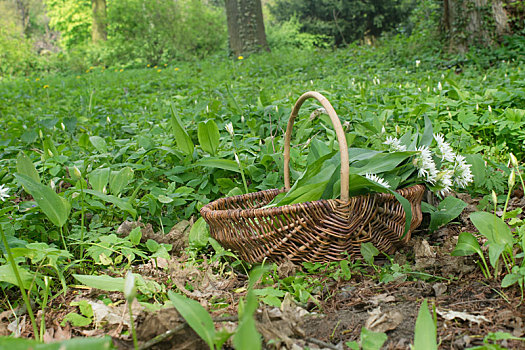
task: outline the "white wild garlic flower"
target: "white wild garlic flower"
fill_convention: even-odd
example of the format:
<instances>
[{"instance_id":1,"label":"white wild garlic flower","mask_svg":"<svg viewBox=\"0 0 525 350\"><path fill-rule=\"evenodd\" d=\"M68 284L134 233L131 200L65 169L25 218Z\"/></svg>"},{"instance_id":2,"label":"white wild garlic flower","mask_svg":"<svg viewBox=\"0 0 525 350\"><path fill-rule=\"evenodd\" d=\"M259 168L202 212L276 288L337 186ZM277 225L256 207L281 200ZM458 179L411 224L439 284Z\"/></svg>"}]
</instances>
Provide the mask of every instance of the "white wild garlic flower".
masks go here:
<instances>
[{"instance_id":1,"label":"white wild garlic flower","mask_svg":"<svg viewBox=\"0 0 525 350\"><path fill-rule=\"evenodd\" d=\"M225 125L225 128L229 134L233 137L234 137L234 131L232 123L230 122Z\"/></svg>"},{"instance_id":2,"label":"white wild garlic flower","mask_svg":"<svg viewBox=\"0 0 525 350\"><path fill-rule=\"evenodd\" d=\"M235 152L234 154L235 160L240 167L240 160L237 154Z\"/></svg>"},{"instance_id":3,"label":"white wild garlic flower","mask_svg":"<svg viewBox=\"0 0 525 350\"><path fill-rule=\"evenodd\" d=\"M9 190L10 189L3 184L1 185L0 186L0 199L2 202L6 200L5 199L9 198L9 193L8 195Z\"/></svg>"},{"instance_id":4,"label":"white wild garlic flower","mask_svg":"<svg viewBox=\"0 0 525 350\"><path fill-rule=\"evenodd\" d=\"M427 146L422 146L417 149L420 154L414 158L414 165L418 170L418 176L425 178L427 182L434 184L436 182L437 174L435 162L433 161L431 152Z\"/></svg>"},{"instance_id":5,"label":"white wild garlic flower","mask_svg":"<svg viewBox=\"0 0 525 350\"><path fill-rule=\"evenodd\" d=\"M389 188L390 188L390 186L386 180L380 177L375 174L370 173L366 173L365 176L368 179L384 187Z\"/></svg>"},{"instance_id":6,"label":"white wild garlic flower","mask_svg":"<svg viewBox=\"0 0 525 350\"><path fill-rule=\"evenodd\" d=\"M415 62L416 68L419 67L419 66L421 62L420 60L416 60Z\"/></svg>"},{"instance_id":7,"label":"white wild garlic flower","mask_svg":"<svg viewBox=\"0 0 525 350\"><path fill-rule=\"evenodd\" d=\"M444 196L445 194L449 193L453 184L452 180L452 176L453 172L450 170L446 170L444 171L440 171L437 176L436 179L436 183L435 185L437 192L440 196Z\"/></svg>"},{"instance_id":8,"label":"white wild garlic flower","mask_svg":"<svg viewBox=\"0 0 525 350\"><path fill-rule=\"evenodd\" d=\"M473 181L473 175L471 171L471 165L467 163L464 156L460 155L456 155L455 160L453 171L453 175L454 179L453 178L454 185L459 187L464 188Z\"/></svg>"},{"instance_id":9,"label":"white wild garlic flower","mask_svg":"<svg viewBox=\"0 0 525 350\"><path fill-rule=\"evenodd\" d=\"M388 136L384 142L382 143L384 144L388 146L389 146L390 150L393 151L397 152L406 151L406 147L405 145L401 145L399 140L398 139L394 137Z\"/></svg>"},{"instance_id":10,"label":"white wild garlic flower","mask_svg":"<svg viewBox=\"0 0 525 350\"><path fill-rule=\"evenodd\" d=\"M449 143L446 142L443 135L441 134L434 134L434 139L436 140L442 159L450 162L454 162L456 154L454 152L452 148Z\"/></svg>"}]
</instances>

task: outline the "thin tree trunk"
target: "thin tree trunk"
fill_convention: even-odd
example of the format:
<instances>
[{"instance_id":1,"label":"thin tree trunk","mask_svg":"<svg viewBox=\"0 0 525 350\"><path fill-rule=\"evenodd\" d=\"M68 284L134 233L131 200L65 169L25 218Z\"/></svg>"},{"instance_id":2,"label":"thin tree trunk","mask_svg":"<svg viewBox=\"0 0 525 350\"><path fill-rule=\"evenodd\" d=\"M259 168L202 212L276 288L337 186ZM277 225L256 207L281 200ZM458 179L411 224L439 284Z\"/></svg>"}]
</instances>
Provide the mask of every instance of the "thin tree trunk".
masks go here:
<instances>
[{"instance_id":1,"label":"thin tree trunk","mask_svg":"<svg viewBox=\"0 0 525 350\"><path fill-rule=\"evenodd\" d=\"M107 40L107 17L106 0L92 0L92 14L93 18L92 27L92 42L95 43Z\"/></svg>"}]
</instances>

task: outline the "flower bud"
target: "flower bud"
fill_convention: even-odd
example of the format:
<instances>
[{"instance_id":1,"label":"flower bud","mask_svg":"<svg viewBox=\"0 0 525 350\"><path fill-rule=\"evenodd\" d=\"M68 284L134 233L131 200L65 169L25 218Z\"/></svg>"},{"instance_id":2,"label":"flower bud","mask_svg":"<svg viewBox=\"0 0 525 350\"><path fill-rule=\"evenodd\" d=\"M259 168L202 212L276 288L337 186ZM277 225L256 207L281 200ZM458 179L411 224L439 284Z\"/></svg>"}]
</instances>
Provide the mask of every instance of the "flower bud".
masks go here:
<instances>
[{"instance_id":1,"label":"flower bud","mask_svg":"<svg viewBox=\"0 0 525 350\"><path fill-rule=\"evenodd\" d=\"M497 204L498 201L497 196L494 190L493 189L491 194L492 196L492 200L494 205L498 205Z\"/></svg>"},{"instance_id":2,"label":"flower bud","mask_svg":"<svg viewBox=\"0 0 525 350\"><path fill-rule=\"evenodd\" d=\"M65 131L65 127L64 123L61 122L61 127L63 131Z\"/></svg>"},{"instance_id":3,"label":"flower bud","mask_svg":"<svg viewBox=\"0 0 525 350\"><path fill-rule=\"evenodd\" d=\"M437 89L440 91L442 91L442 86L441 82L438 82Z\"/></svg>"},{"instance_id":4,"label":"flower bud","mask_svg":"<svg viewBox=\"0 0 525 350\"><path fill-rule=\"evenodd\" d=\"M240 167L240 160L237 154L235 152L234 154L235 160Z\"/></svg>"},{"instance_id":5,"label":"flower bud","mask_svg":"<svg viewBox=\"0 0 525 350\"><path fill-rule=\"evenodd\" d=\"M513 166L513 167L517 168L519 167L517 159L513 153L510 153L510 157L511 163Z\"/></svg>"},{"instance_id":6,"label":"flower bud","mask_svg":"<svg viewBox=\"0 0 525 350\"><path fill-rule=\"evenodd\" d=\"M77 166L74 166L73 169L73 174L71 175L74 175L75 179L80 179L81 177L82 176L80 171Z\"/></svg>"},{"instance_id":7,"label":"flower bud","mask_svg":"<svg viewBox=\"0 0 525 350\"><path fill-rule=\"evenodd\" d=\"M128 303L132 303L136 296L136 290L135 277L131 271L128 271L125 278L124 290L123 291L125 297Z\"/></svg>"},{"instance_id":8,"label":"flower bud","mask_svg":"<svg viewBox=\"0 0 525 350\"><path fill-rule=\"evenodd\" d=\"M510 190L515 184L515 173L513 168L511 171L511 174L509 175L508 184Z\"/></svg>"}]
</instances>

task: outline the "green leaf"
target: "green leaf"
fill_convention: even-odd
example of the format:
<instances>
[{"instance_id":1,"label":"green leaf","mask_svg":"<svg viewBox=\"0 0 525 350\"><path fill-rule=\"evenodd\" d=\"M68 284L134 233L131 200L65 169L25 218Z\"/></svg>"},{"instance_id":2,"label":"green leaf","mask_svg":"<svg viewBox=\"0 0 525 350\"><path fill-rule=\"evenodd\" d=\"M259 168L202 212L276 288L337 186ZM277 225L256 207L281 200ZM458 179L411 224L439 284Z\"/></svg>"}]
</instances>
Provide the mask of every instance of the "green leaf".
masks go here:
<instances>
[{"instance_id":1,"label":"green leaf","mask_svg":"<svg viewBox=\"0 0 525 350\"><path fill-rule=\"evenodd\" d=\"M53 190L49 187L34 181L31 177L17 173L15 176L19 182L23 185L25 190L35 199L39 206L52 223L61 228L67 221L71 208L70 203L64 198L60 196Z\"/></svg>"},{"instance_id":2,"label":"green leaf","mask_svg":"<svg viewBox=\"0 0 525 350\"><path fill-rule=\"evenodd\" d=\"M436 326L428 309L427 299L425 299L421 305L416 322L415 328L414 343L413 350L437 350L437 337Z\"/></svg>"},{"instance_id":3,"label":"green leaf","mask_svg":"<svg viewBox=\"0 0 525 350\"><path fill-rule=\"evenodd\" d=\"M462 232L459 236L457 244L455 248L450 255L455 256L467 256L476 253L479 255L483 254L480 248L479 244L477 240L471 233L467 232Z\"/></svg>"},{"instance_id":4,"label":"green leaf","mask_svg":"<svg viewBox=\"0 0 525 350\"><path fill-rule=\"evenodd\" d=\"M99 153L105 153L108 151L106 142L102 137L98 136L90 136L89 139L91 143Z\"/></svg>"},{"instance_id":5,"label":"green leaf","mask_svg":"<svg viewBox=\"0 0 525 350\"><path fill-rule=\"evenodd\" d=\"M477 187L483 187L486 182L486 172L487 166L486 168L485 162L483 158L480 154L466 154L465 157L467 163L471 165L471 171L473 175L474 181L474 185Z\"/></svg>"},{"instance_id":6,"label":"green leaf","mask_svg":"<svg viewBox=\"0 0 525 350\"><path fill-rule=\"evenodd\" d=\"M432 123L429 118L425 114L424 120L425 122L424 131L421 137L421 142L420 140L419 146L429 146L432 144L433 138L433 128Z\"/></svg>"},{"instance_id":7,"label":"green leaf","mask_svg":"<svg viewBox=\"0 0 525 350\"><path fill-rule=\"evenodd\" d=\"M171 122L172 130L174 134L177 146L184 154L188 155L192 155L194 150L194 145L191 139L185 129L180 119L176 114L173 105L170 105L171 115L172 113Z\"/></svg>"},{"instance_id":8,"label":"green leaf","mask_svg":"<svg viewBox=\"0 0 525 350\"><path fill-rule=\"evenodd\" d=\"M14 285L19 286L18 281L10 263L0 266L0 281L10 283ZM34 273L30 272L23 267L17 266L17 269L25 289L27 289L30 287L34 277Z\"/></svg>"},{"instance_id":9,"label":"green leaf","mask_svg":"<svg viewBox=\"0 0 525 350\"><path fill-rule=\"evenodd\" d=\"M17 171L20 174L26 175L38 183L42 183L39 175L34 165L27 155L23 152L20 152L17 157L17 161L16 165Z\"/></svg>"},{"instance_id":10,"label":"green leaf","mask_svg":"<svg viewBox=\"0 0 525 350\"><path fill-rule=\"evenodd\" d=\"M92 171L88 176L89 182L92 188L96 191L100 192L104 192L104 189L107 185L109 181L110 173L110 168L100 168Z\"/></svg>"},{"instance_id":11,"label":"green leaf","mask_svg":"<svg viewBox=\"0 0 525 350\"><path fill-rule=\"evenodd\" d=\"M109 202L115 205L119 208L125 211L126 211L134 217L136 217L137 213L130 203L124 200L114 196L110 195L106 195L97 191L87 189L89 190L84 190L85 193L91 194L107 202Z\"/></svg>"},{"instance_id":12,"label":"green leaf","mask_svg":"<svg viewBox=\"0 0 525 350\"><path fill-rule=\"evenodd\" d=\"M206 158L202 158L195 162L195 165L213 168L217 168L221 169L240 173L239 165L238 165L236 161L232 160L207 157Z\"/></svg>"},{"instance_id":13,"label":"green leaf","mask_svg":"<svg viewBox=\"0 0 525 350\"><path fill-rule=\"evenodd\" d=\"M493 214L485 212L474 212L469 216L472 222L482 235L483 235L487 238L489 242L489 246L493 244L498 244L505 245L508 247L512 247L514 243L513 236L509 227L502 219Z\"/></svg>"},{"instance_id":14,"label":"green leaf","mask_svg":"<svg viewBox=\"0 0 525 350\"><path fill-rule=\"evenodd\" d=\"M396 168L400 164L407 159L418 153L411 151L406 151L403 152L379 153L368 159L357 162L353 164L350 168L350 173L355 174L364 175L368 173L372 173L377 174L390 171Z\"/></svg>"},{"instance_id":15,"label":"green leaf","mask_svg":"<svg viewBox=\"0 0 525 350\"><path fill-rule=\"evenodd\" d=\"M89 318L93 317L93 310L91 304L86 300L81 300L79 301L74 301L69 304L72 306L78 306L82 315Z\"/></svg>"},{"instance_id":16,"label":"green leaf","mask_svg":"<svg viewBox=\"0 0 525 350\"><path fill-rule=\"evenodd\" d=\"M197 248L202 248L206 246L208 242L210 236L207 224L201 216L194 224L191 228L189 235L189 242L190 246Z\"/></svg>"},{"instance_id":17,"label":"green leaf","mask_svg":"<svg viewBox=\"0 0 525 350\"><path fill-rule=\"evenodd\" d=\"M497 263L502 253L505 249L505 244L500 244L492 242L493 243L489 244L489 249L488 253L489 257L489 261L492 267L496 268Z\"/></svg>"},{"instance_id":18,"label":"green leaf","mask_svg":"<svg viewBox=\"0 0 525 350\"><path fill-rule=\"evenodd\" d=\"M136 227L129 233L128 237L130 241L133 245L138 245L140 242L142 235L141 229L140 227Z\"/></svg>"},{"instance_id":19,"label":"green leaf","mask_svg":"<svg viewBox=\"0 0 525 350\"><path fill-rule=\"evenodd\" d=\"M371 242L361 243L360 251L363 258L368 264L372 265L374 261L374 259L380 252Z\"/></svg>"},{"instance_id":20,"label":"green leaf","mask_svg":"<svg viewBox=\"0 0 525 350\"><path fill-rule=\"evenodd\" d=\"M215 155L220 141L220 135L218 127L214 120L209 120L198 124L198 137L199 143L203 150L208 153Z\"/></svg>"},{"instance_id":21,"label":"green leaf","mask_svg":"<svg viewBox=\"0 0 525 350\"><path fill-rule=\"evenodd\" d=\"M438 228L448 223L452 220L459 216L463 210L467 205L464 201L458 198L453 197L449 196L444 199L438 206L438 210L431 213L431 221L429 227L430 232L434 231Z\"/></svg>"},{"instance_id":22,"label":"green leaf","mask_svg":"<svg viewBox=\"0 0 525 350\"><path fill-rule=\"evenodd\" d=\"M73 312L71 312L66 315L61 323L61 326L65 326L68 321L72 326L77 327L83 327L87 326L91 324L93 320L90 318L88 318Z\"/></svg>"},{"instance_id":23,"label":"green leaf","mask_svg":"<svg viewBox=\"0 0 525 350\"><path fill-rule=\"evenodd\" d=\"M83 275L73 274L73 277L81 283L87 286L107 291L114 291L123 292L124 288L124 279L120 277L113 277L105 275L98 276L90 275Z\"/></svg>"},{"instance_id":24,"label":"green leaf","mask_svg":"<svg viewBox=\"0 0 525 350\"><path fill-rule=\"evenodd\" d=\"M213 320L206 310L196 301L175 293L172 290L168 291L168 295L173 305L188 324L207 344L211 350L214 350L215 330Z\"/></svg>"},{"instance_id":25,"label":"green leaf","mask_svg":"<svg viewBox=\"0 0 525 350\"><path fill-rule=\"evenodd\" d=\"M502 288L506 288L525 278L525 276L524 276L520 274L510 273L512 274L507 274L503 279L501 283Z\"/></svg>"},{"instance_id":26,"label":"green leaf","mask_svg":"<svg viewBox=\"0 0 525 350\"><path fill-rule=\"evenodd\" d=\"M367 329L363 326L361 333L361 345L362 349L371 350L380 350L381 348L388 338L386 334L382 332L375 332Z\"/></svg>"},{"instance_id":27,"label":"green leaf","mask_svg":"<svg viewBox=\"0 0 525 350\"><path fill-rule=\"evenodd\" d=\"M121 193L125 186L127 186L132 179L134 174L132 169L130 167L126 167L117 172L111 172L111 176L109 182L110 191L113 195L117 196Z\"/></svg>"}]
</instances>

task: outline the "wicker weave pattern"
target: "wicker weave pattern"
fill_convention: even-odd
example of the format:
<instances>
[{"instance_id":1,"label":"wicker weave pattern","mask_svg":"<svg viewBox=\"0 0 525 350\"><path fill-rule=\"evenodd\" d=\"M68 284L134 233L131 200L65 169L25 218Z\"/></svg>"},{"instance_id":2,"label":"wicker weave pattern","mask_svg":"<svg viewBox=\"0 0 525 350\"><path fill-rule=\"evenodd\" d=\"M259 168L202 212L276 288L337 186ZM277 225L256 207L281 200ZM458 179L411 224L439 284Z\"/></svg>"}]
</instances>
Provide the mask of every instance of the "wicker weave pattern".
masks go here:
<instances>
[{"instance_id":1,"label":"wicker weave pattern","mask_svg":"<svg viewBox=\"0 0 525 350\"><path fill-rule=\"evenodd\" d=\"M210 226L210 233L221 245L232 250L242 259L249 262L261 262L266 258L271 261L278 261L286 259L296 262L308 261L313 262L322 262L343 260L348 255L355 258L360 256L360 247L362 243L369 242L382 251L390 253L394 250L396 244L408 241L412 231L422 222L421 203L425 186L417 185L397 191L411 203L412 217L410 229L404 238L405 214L401 204L390 194L374 194L349 198L349 179L347 144L341 124L331 104L321 94L314 92L309 92L302 95L293 108L286 132L284 154L285 188L268 190L216 200L201 209L201 214ZM262 208L278 194L290 190L290 181L289 170L291 133L294 121L303 102L309 98L315 98L321 103L329 115L337 134L341 157L341 199L322 200L270 208Z\"/></svg>"},{"instance_id":2,"label":"wicker weave pattern","mask_svg":"<svg viewBox=\"0 0 525 350\"><path fill-rule=\"evenodd\" d=\"M207 205L201 209L201 214L209 224L211 236L224 246L237 253L241 259L251 262L261 262L265 257L272 262L287 259L297 262L308 261L336 261L346 258L346 253L355 258L360 256L360 244L366 242L371 242L380 250L391 253L403 235L405 224L405 216L402 206L391 194L381 194L353 197L347 202L339 200L322 200L272 208L260 208L272 200L281 190L274 189L244 195L220 199ZM405 243L410 237L410 233L421 223L422 217L420 203L425 189L421 184L397 191L410 201L412 209L412 219L410 229L404 239Z\"/></svg>"}]
</instances>

